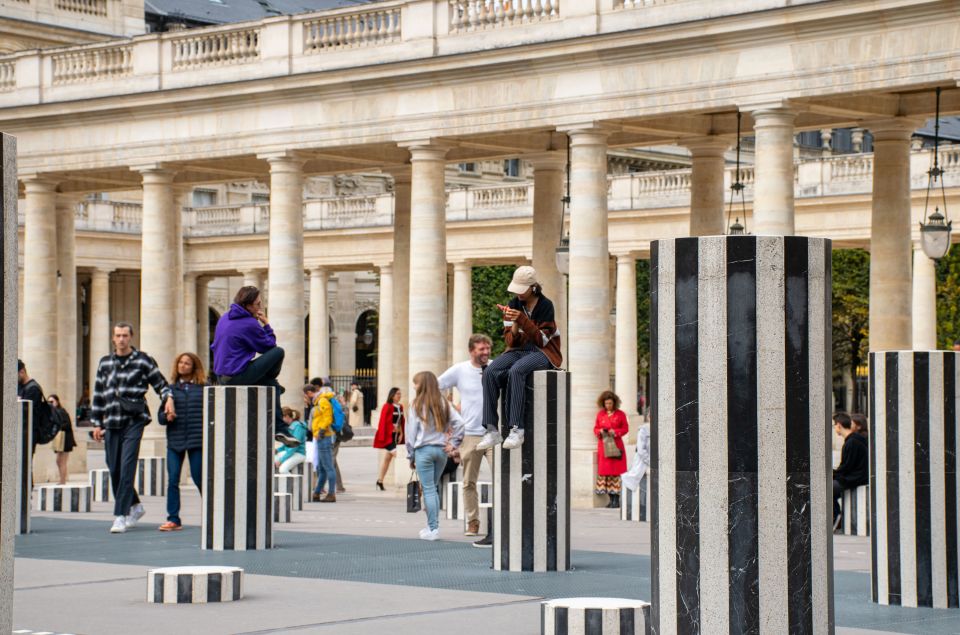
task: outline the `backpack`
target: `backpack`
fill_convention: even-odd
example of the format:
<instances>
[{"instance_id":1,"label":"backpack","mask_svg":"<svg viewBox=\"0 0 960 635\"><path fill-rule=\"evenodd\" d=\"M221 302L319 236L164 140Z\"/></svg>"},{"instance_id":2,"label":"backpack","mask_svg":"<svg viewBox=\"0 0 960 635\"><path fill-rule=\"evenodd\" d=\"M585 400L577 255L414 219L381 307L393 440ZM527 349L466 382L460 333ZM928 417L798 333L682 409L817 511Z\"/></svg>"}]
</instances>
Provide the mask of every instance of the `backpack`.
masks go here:
<instances>
[{"instance_id":1,"label":"backpack","mask_svg":"<svg viewBox=\"0 0 960 635\"><path fill-rule=\"evenodd\" d=\"M346 423L346 418L342 406L336 396L328 399L331 405L333 413L332 429L338 434L342 431Z\"/></svg>"},{"instance_id":2,"label":"backpack","mask_svg":"<svg viewBox=\"0 0 960 635\"><path fill-rule=\"evenodd\" d=\"M352 440L354 437L354 432L349 422L344 422L342 429L337 435L338 442L344 442Z\"/></svg>"},{"instance_id":3,"label":"backpack","mask_svg":"<svg viewBox=\"0 0 960 635\"><path fill-rule=\"evenodd\" d=\"M51 442L61 430L65 428L63 420L63 414L49 404L41 392L42 398L40 402L34 404L33 413L33 441L37 444L46 444Z\"/></svg>"}]
</instances>

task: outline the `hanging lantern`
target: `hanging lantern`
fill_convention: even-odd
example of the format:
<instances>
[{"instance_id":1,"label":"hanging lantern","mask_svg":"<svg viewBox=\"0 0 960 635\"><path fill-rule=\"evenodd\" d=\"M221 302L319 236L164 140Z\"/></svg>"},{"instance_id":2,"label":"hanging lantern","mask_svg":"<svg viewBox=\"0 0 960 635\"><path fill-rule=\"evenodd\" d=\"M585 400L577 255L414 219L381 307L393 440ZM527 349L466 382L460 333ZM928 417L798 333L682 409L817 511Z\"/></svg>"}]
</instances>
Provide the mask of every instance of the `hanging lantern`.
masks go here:
<instances>
[{"instance_id":1,"label":"hanging lantern","mask_svg":"<svg viewBox=\"0 0 960 635\"><path fill-rule=\"evenodd\" d=\"M939 206L935 206L935 210L927 218L927 223L920 222L921 245L925 255L934 260L939 260L947 254L951 245L951 239L952 221L946 220L947 200L942 177L943 171L939 165L938 147L939 143L939 121L941 88L937 87L936 92L936 110L933 166L928 171L928 184L926 196L924 214L925 218L930 201L931 191L936 189L938 180L942 198L943 213L940 212Z\"/></svg>"}]
</instances>

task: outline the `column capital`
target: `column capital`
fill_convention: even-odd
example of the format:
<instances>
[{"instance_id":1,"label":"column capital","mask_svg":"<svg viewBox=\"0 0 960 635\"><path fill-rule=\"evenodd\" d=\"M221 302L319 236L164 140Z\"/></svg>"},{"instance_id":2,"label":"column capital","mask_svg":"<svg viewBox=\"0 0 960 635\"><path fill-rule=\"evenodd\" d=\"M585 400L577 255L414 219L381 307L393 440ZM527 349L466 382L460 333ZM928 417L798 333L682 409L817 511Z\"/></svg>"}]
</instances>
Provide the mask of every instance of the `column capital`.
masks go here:
<instances>
[{"instance_id":1,"label":"column capital","mask_svg":"<svg viewBox=\"0 0 960 635\"><path fill-rule=\"evenodd\" d=\"M798 114L796 110L781 106L776 107L760 107L749 112L754 124L754 129L768 127L788 126L792 129L796 118Z\"/></svg>"},{"instance_id":2,"label":"column capital","mask_svg":"<svg viewBox=\"0 0 960 635\"><path fill-rule=\"evenodd\" d=\"M538 153L521 156L521 159L530 162L533 166L535 171L556 171L565 169L567 160L566 153L561 151L547 151L549 152Z\"/></svg>"},{"instance_id":3,"label":"column capital","mask_svg":"<svg viewBox=\"0 0 960 635\"><path fill-rule=\"evenodd\" d=\"M143 185L156 184L172 185L174 177L176 176L176 171L163 164L153 164L144 166L130 166L131 170L139 172L141 176Z\"/></svg>"},{"instance_id":4,"label":"column capital","mask_svg":"<svg viewBox=\"0 0 960 635\"><path fill-rule=\"evenodd\" d=\"M96 266L91 269L91 274L96 275L103 275L110 276L108 275L116 270L116 269L107 267Z\"/></svg>"},{"instance_id":5,"label":"column capital","mask_svg":"<svg viewBox=\"0 0 960 635\"><path fill-rule=\"evenodd\" d=\"M611 255L615 257L618 265L624 264L635 263L637 259L636 253L632 252L611 252Z\"/></svg>"},{"instance_id":6,"label":"column capital","mask_svg":"<svg viewBox=\"0 0 960 635\"><path fill-rule=\"evenodd\" d=\"M915 131L919 128L923 126L923 119L904 117L894 117L883 119L865 122L863 127L871 131L875 141L908 141Z\"/></svg>"},{"instance_id":7,"label":"column capital","mask_svg":"<svg viewBox=\"0 0 960 635\"><path fill-rule=\"evenodd\" d=\"M18 177L23 183L27 193L51 193L55 192L58 185L57 181L47 176L40 174L29 174Z\"/></svg>"},{"instance_id":8,"label":"column capital","mask_svg":"<svg viewBox=\"0 0 960 635\"><path fill-rule=\"evenodd\" d=\"M467 259L463 259L465 260L452 261L454 271L465 271L473 267L473 262Z\"/></svg>"},{"instance_id":9,"label":"column capital","mask_svg":"<svg viewBox=\"0 0 960 635\"><path fill-rule=\"evenodd\" d=\"M400 143L399 146L407 149L410 153L410 159L411 163L421 161L445 161L449 150L456 146L453 143L440 141L433 139L420 140Z\"/></svg>"},{"instance_id":10,"label":"column capital","mask_svg":"<svg viewBox=\"0 0 960 635\"><path fill-rule=\"evenodd\" d=\"M307 159L303 154L295 151L284 151L280 152L258 154L257 158L265 161L269 164L270 174L283 173L301 173L304 165Z\"/></svg>"},{"instance_id":11,"label":"column capital","mask_svg":"<svg viewBox=\"0 0 960 635\"><path fill-rule=\"evenodd\" d=\"M316 277L327 276L329 272L327 268L323 266L315 266L309 268L309 275L312 277Z\"/></svg>"},{"instance_id":12,"label":"column capital","mask_svg":"<svg viewBox=\"0 0 960 635\"><path fill-rule=\"evenodd\" d=\"M679 144L690 150L693 158L704 157L722 157L726 151L730 149L735 143L735 139L726 136L712 135L680 140Z\"/></svg>"},{"instance_id":13,"label":"column capital","mask_svg":"<svg viewBox=\"0 0 960 635\"><path fill-rule=\"evenodd\" d=\"M594 122L590 122L557 127L558 131L565 132L569 138L571 146L594 145L605 145L609 135L616 131L615 127L610 125Z\"/></svg>"}]
</instances>

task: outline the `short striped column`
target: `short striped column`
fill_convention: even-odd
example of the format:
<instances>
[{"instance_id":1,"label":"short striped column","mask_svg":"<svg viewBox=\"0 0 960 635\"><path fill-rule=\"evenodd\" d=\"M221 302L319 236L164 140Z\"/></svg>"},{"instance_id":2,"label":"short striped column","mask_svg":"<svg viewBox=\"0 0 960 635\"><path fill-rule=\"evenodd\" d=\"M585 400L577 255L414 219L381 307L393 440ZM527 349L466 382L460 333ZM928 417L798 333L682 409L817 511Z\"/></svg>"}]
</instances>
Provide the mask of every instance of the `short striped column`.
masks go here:
<instances>
[{"instance_id":1,"label":"short striped column","mask_svg":"<svg viewBox=\"0 0 960 635\"><path fill-rule=\"evenodd\" d=\"M293 510L298 511L303 511L303 492L302 483L303 477L297 474L274 474L274 493L286 493L291 495L292 499Z\"/></svg>"},{"instance_id":2,"label":"short striped column","mask_svg":"<svg viewBox=\"0 0 960 635\"><path fill-rule=\"evenodd\" d=\"M915 607L960 608L958 560L958 474L957 469L960 362L958 353L945 351L897 351L870 353L871 440L870 445L870 514L872 570L871 579L873 600L878 603Z\"/></svg>"},{"instance_id":3,"label":"short striped column","mask_svg":"<svg viewBox=\"0 0 960 635\"><path fill-rule=\"evenodd\" d=\"M300 483L301 489L301 497L302 501L307 501L311 500L311 496L316 482L316 472L313 464L307 461L293 468L292 473L302 476Z\"/></svg>"},{"instance_id":4,"label":"short striped column","mask_svg":"<svg viewBox=\"0 0 960 635\"><path fill-rule=\"evenodd\" d=\"M447 520L460 519L465 519L466 515L463 494L463 481L449 482L446 487L446 492L447 504L445 512ZM492 482L486 481L479 481L476 483L478 498L478 504L480 508L492 506Z\"/></svg>"},{"instance_id":5,"label":"short striped column","mask_svg":"<svg viewBox=\"0 0 960 635\"><path fill-rule=\"evenodd\" d=\"M273 523L288 523L292 522L293 500L293 494L282 492L275 492L273 495Z\"/></svg>"},{"instance_id":6,"label":"short striped column","mask_svg":"<svg viewBox=\"0 0 960 635\"><path fill-rule=\"evenodd\" d=\"M443 474L438 488L438 493L440 509L445 511L448 509L449 505L448 499L445 494L449 489L450 484L458 482L459 466L456 472L449 474Z\"/></svg>"},{"instance_id":7,"label":"short striped column","mask_svg":"<svg viewBox=\"0 0 960 635\"><path fill-rule=\"evenodd\" d=\"M273 504L273 440L274 402L272 388L253 386L209 386L204 389L203 489L202 498L201 548L216 550L256 550L273 548L272 516Z\"/></svg>"},{"instance_id":8,"label":"short striped column","mask_svg":"<svg viewBox=\"0 0 960 635\"><path fill-rule=\"evenodd\" d=\"M15 535L30 534L30 520L32 484L32 402L25 400L18 400L18 441L16 445L16 467L18 475L16 498L16 516Z\"/></svg>"},{"instance_id":9,"label":"short striped column","mask_svg":"<svg viewBox=\"0 0 960 635\"><path fill-rule=\"evenodd\" d=\"M567 571L570 567L570 436L569 423L570 401L570 374L563 371L535 371L527 381L526 398L525 440L521 448L503 451L501 444L494 447L494 521L493 570L516 571Z\"/></svg>"},{"instance_id":10,"label":"short striped column","mask_svg":"<svg viewBox=\"0 0 960 635\"><path fill-rule=\"evenodd\" d=\"M37 497L35 507L36 511L53 512L91 512L91 489L89 485L73 484L68 484L63 485L55 484L46 484L36 487Z\"/></svg>"},{"instance_id":11,"label":"short striped column","mask_svg":"<svg viewBox=\"0 0 960 635\"><path fill-rule=\"evenodd\" d=\"M860 486L852 489L844 490L841 500L841 512L842 516L841 533L845 535L868 536L869 532L870 507L869 503L870 499L869 486Z\"/></svg>"},{"instance_id":12,"label":"short striped column","mask_svg":"<svg viewBox=\"0 0 960 635\"><path fill-rule=\"evenodd\" d=\"M89 478L93 502L109 502L110 498L111 485L109 469L103 468L89 470Z\"/></svg>"},{"instance_id":13,"label":"short striped column","mask_svg":"<svg viewBox=\"0 0 960 635\"><path fill-rule=\"evenodd\" d=\"M618 598L563 598L541 602L541 635L651 635L650 604L637 600Z\"/></svg>"},{"instance_id":14,"label":"short striped column","mask_svg":"<svg viewBox=\"0 0 960 635\"><path fill-rule=\"evenodd\" d=\"M167 483L166 457L142 457L138 459L137 470L135 476L135 489L140 496L165 496Z\"/></svg>"},{"instance_id":15,"label":"short striped column","mask_svg":"<svg viewBox=\"0 0 960 635\"><path fill-rule=\"evenodd\" d=\"M789 236L721 236L653 241L651 248L651 465L648 475L651 488L652 623L658 633L757 633L826 634L834 631L832 579L832 482L829 462L831 406L831 243L824 239Z\"/></svg>"},{"instance_id":16,"label":"short striped column","mask_svg":"<svg viewBox=\"0 0 960 635\"><path fill-rule=\"evenodd\" d=\"M641 478L638 489L632 490L623 485L621 487L620 512L621 520L625 521L642 522L649 522L650 518L651 502L651 489L649 486L649 471Z\"/></svg>"},{"instance_id":17,"label":"short striped column","mask_svg":"<svg viewBox=\"0 0 960 635\"><path fill-rule=\"evenodd\" d=\"M188 566L152 569L148 571L146 601L150 603L165 604L194 604L237 601L243 597L243 569L237 567L221 566Z\"/></svg>"}]
</instances>

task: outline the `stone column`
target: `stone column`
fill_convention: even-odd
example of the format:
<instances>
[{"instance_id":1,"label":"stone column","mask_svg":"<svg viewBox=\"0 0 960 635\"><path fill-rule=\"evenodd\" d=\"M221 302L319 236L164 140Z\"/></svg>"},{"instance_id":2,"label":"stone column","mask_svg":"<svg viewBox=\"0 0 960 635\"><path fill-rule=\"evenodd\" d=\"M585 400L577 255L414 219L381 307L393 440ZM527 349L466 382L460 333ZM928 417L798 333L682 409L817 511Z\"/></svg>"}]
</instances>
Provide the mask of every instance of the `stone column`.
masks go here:
<instances>
[{"instance_id":1,"label":"stone column","mask_svg":"<svg viewBox=\"0 0 960 635\"><path fill-rule=\"evenodd\" d=\"M472 332L472 265L468 262L454 262L452 326L452 362L455 363L469 359L467 343Z\"/></svg>"},{"instance_id":2,"label":"stone column","mask_svg":"<svg viewBox=\"0 0 960 635\"><path fill-rule=\"evenodd\" d=\"M563 204L566 158L565 154L553 152L526 157L534 166L534 198L533 202L534 226L538 229L533 232L532 257L532 265L536 270L546 296L554 301L556 321L560 330L562 350L565 358L568 352L567 311L567 290L566 277L558 271L556 264L556 249L562 238Z\"/></svg>"},{"instance_id":3,"label":"stone column","mask_svg":"<svg viewBox=\"0 0 960 635\"><path fill-rule=\"evenodd\" d=\"M57 197L56 210L57 232L58 284L57 307L58 354L57 359L58 367L56 384L46 389L49 393L56 390L61 399L62 404L69 414L74 412L78 395L77 382L78 374L77 293L75 255L75 213L76 199L61 196Z\"/></svg>"},{"instance_id":4,"label":"stone column","mask_svg":"<svg viewBox=\"0 0 960 635\"><path fill-rule=\"evenodd\" d=\"M285 350L285 359L278 383L288 390L282 401L300 407L302 403L298 388L304 384L304 283L303 224L302 193L303 189L302 160L287 154L267 158L270 165L270 204L269 267L268 276L270 293L268 315L277 339L277 345Z\"/></svg>"},{"instance_id":5,"label":"stone column","mask_svg":"<svg viewBox=\"0 0 960 635\"><path fill-rule=\"evenodd\" d=\"M446 367L447 327L446 234L446 211L444 181L445 157L449 148L425 144L410 146L412 170L411 183L410 266L408 340L409 380L419 371L429 370L439 375ZM410 394L410 385L400 387Z\"/></svg>"},{"instance_id":6,"label":"stone column","mask_svg":"<svg viewBox=\"0 0 960 635\"><path fill-rule=\"evenodd\" d=\"M395 337L393 345L392 384L406 391L409 384L408 374L409 370L408 348L409 342L410 245L411 199L411 171L405 170L394 173L394 222L393 273L394 291L393 306L394 316L393 320Z\"/></svg>"},{"instance_id":7,"label":"stone column","mask_svg":"<svg viewBox=\"0 0 960 635\"><path fill-rule=\"evenodd\" d=\"M637 375L638 371L637 350L637 305L636 282L636 258L630 254L617 255L616 304L615 391L622 401L621 407L630 420L630 439L636 439L636 430L641 421L636 411L637 397Z\"/></svg>"},{"instance_id":8,"label":"stone column","mask_svg":"<svg viewBox=\"0 0 960 635\"><path fill-rule=\"evenodd\" d=\"M332 362L332 372L336 375L352 375L356 367L356 324L358 316L356 298L356 274L352 271L339 271L336 277L336 291L334 305L334 324L337 346Z\"/></svg>"},{"instance_id":9,"label":"stone column","mask_svg":"<svg viewBox=\"0 0 960 635\"><path fill-rule=\"evenodd\" d=\"M597 441L592 431L596 410L595 399L609 386L610 298L607 192L607 132L594 128L570 130L571 152L570 253L569 297L576 300L569 305L569 358L567 364L572 376L572 415L571 446L573 454L571 462L571 484L573 505L582 507L599 504L594 494Z\"/></svg>"},{"instance_id":10,"label":"stone column","mask_svg":"<svg viewBox=\"0 0 960 635\"><path fill-rule=\"evenodd\" d=\"M197 274L189 274L184 277L183 288L183 323L181 344L178 353L183 351L198 352L198 336L197 285Z\"/></svg>"},{"instance_id":11,"label":"stone column","mask_svg":"<svg viewBox=\"0 0 960 635\"><path fill-rule=\"evenodd\" d=\"M324 377L330 375L329 320L327 300L328 292L328 271L320 266L310 271L309 358L309 377Z\"/></svg>"},{"instance_id":12,"label":"stone column","mask_svg":"<svg viewBox=\"0 0 960 635\"><path fill-rule=\"evenodd\" d=\"M795 112L782 108L770 108L753 111L755 142L755 189L753 211L753 233L757 235L791 235L795 234L794 211L794 174L793 145Z\"/></svg>"},{"instance_id":13,"label":"stone column","mask_svg":"<svg viewBox=\"0 0 960 635\"><path fill-rule=\"evenodd\" d=\"M196 285L197 317L198 317L197 342L197 353L209 373L212 369L210 349L209 304L208 292L209 278L201 278L197 278Z\"/></svg>"},{"instance_id":14,"label":"stone column","mask_svg":"<svg viewBox=\"0 0 960 635\"><path fill-rule=\"evenodd\" d=\"M56 386L58 367L58 337L57 302L52 300L57 297L57 245L56 182L38 178L29 178L24 180L26 191L24 237L24 288L30 291L24 293L23 310L24 317L23 360L30 376L48 391Z\"/></svg>"},{"instance_id":15,"label":"stone column","mask_svg":"<svg viewBox=\"0 0 960 635\"><path fill-rule=\"evenodd\" d=\"M724 153L730 148L730 141L716 136L710 136L682 143L690 150L692 159L690 214L690 236L724 235L727 231L724 204Z\"/></svg>"},{"instance_id":16,"label":"stone column","mask_svg":"<svg viewBox=\"0 0 960 635\"><path fill-rule=\"evenodd\" d=\"M261 274L261 270L253 269L251 270L246 270L242 272L243 281L242 286L253 286L262 290L262 286L263 282Z\"/></svg>"},{"instance_id":17,"label":"stone column","mask_svg":"<svg viewBox=\"0 0 960 635\"><path fill-rule=\"evenodd\" d=\"M937 350L936 266L936 262L926 256L920 244L915 244L913 253L912 306L912 341L914 350L928 351Z\"/></svg>"},{"instance_id":18,"label":"stone column","mask_svg":"<svg viewBox=\"0 0 960 635\"><path fill-rule=\"evenodd\" d=\"M89 337L90 363L90 390L92 395L97 369L101 358L110 354L112 350L111 338L112 334L110 312L110 277L111 269L94 268L91 274L91 295L90 300L91 312Z\"/></svg>"},{"instance_id":19,"label":"stone column","mask_svg":"<svg viewBox=\"0 0 960 635\"><path fill-rule=\"evenodd\" d=\"M379 313L377 363L377 402L374 406L374 410L378 410L386 401L389 390L392 385L390 382L393 375L393 350L395 338L394 325L394 310L393 305L394 297L393 264L379 264L379 286L380 290L379 303Z\"/></svg>"},{"instance_id":20,"label":"stone column","mask_svg":"<svg viewBox=\"0 0 960 635\"><path fill-rule=\"evenodd\" d=\"M912 348L911 214L910 193L910 137L917 123L901 117L876 123L870 126L874 136L874 160L870 250L871 252L869 310L870 349L875 351L894 350L908 350Z\"/></svg>"}]
</instances>

